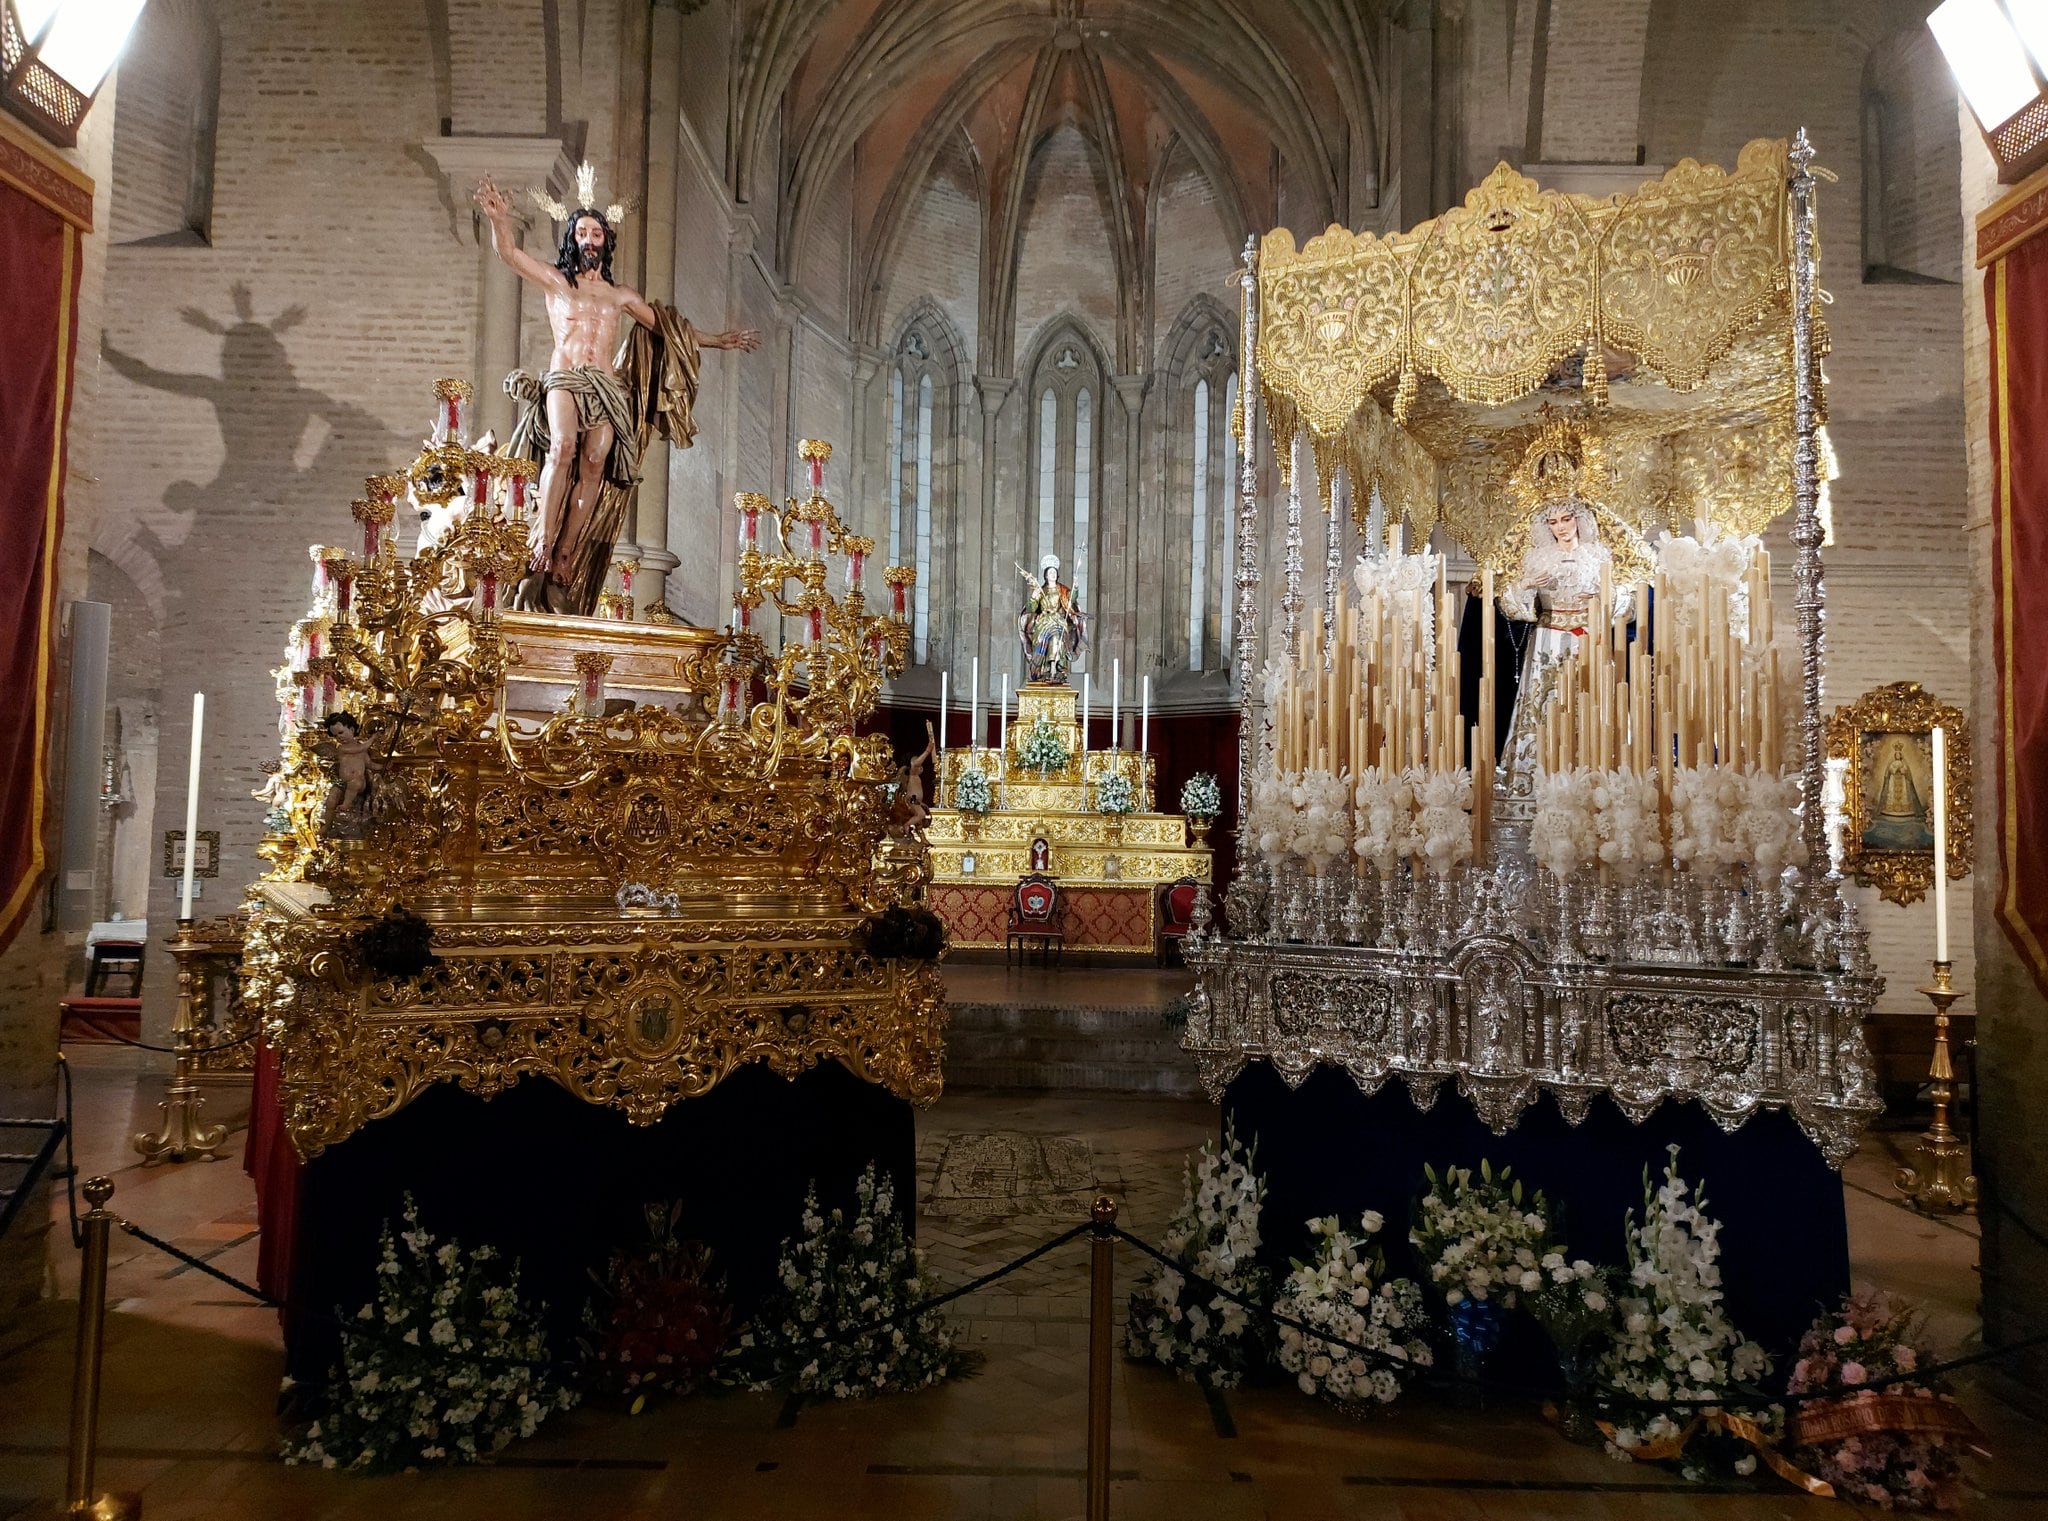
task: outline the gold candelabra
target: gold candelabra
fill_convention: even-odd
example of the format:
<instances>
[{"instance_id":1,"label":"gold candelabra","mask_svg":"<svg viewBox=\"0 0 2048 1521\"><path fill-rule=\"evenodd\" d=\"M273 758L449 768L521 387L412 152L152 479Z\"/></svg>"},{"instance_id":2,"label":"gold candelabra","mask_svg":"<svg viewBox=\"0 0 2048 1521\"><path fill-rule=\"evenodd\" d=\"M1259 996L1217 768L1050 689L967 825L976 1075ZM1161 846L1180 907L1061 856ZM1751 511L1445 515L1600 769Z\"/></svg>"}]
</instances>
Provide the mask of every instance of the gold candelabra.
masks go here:
<instances>
[{"instance_id":1,"label":"gold candelabra","mask_svg":"<svg viewBox=\"0 0 2048 1521\"><path fill-rule=\"evenodd\" d=\"M1952 961L1933 961L1933 983L1918 990L1932 1002L1935 1012L1935 1039L1929 1074L1935 1111L1931 1127L1922 1135L1916 1164L1901 1167L1895 1179L1895 1187L1923 1211L1961 1211L1973 1207L1977 1198L1977 1180L1968 1168L1969 1144L1949 1126L1954 1074L1948 1039L1949 1009L1963 995L1952 987Z\"/></svg>"},{"instance_id":2,"label":"gold candelabra","mask_svg":"<svg viewBox=\"0 0 2048 1521\"><path fill-rule=\"evenodd\" d=\"M203 1099L199 1090L199 1011L206 997L206 959L212 947L195 936L192 919L179 919L177 935L167 946L177 962L178 996L172 1031L174 1054L173 1073L161 1102L162 1124L158 1131L137 1133L133 1139L134 1148L147 1162L167 1159L182 1162L189 1157L216 1156L227 1139L226 1125L202 1123Z\"/></svg>"}]
</instances>

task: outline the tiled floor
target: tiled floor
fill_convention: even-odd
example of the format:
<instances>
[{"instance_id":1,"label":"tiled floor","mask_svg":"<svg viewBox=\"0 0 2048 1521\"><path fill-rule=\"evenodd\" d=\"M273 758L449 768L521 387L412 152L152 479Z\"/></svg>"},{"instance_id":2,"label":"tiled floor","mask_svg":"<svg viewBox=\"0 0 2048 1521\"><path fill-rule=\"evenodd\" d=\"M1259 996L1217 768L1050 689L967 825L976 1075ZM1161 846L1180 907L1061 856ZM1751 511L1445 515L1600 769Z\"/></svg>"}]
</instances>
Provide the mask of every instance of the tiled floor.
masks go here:
<instances>
[{"instance_id":1,"label":"tiled floor","mask_svg":"<svg viewBox=\"0 0 2048 1521\"><path fill-rule=\"evenodd\" d=\"M1087 1254L1079 1242L961 1303L963 1335L987 1357L980 1374L915 1396L787 1411L777 1398L722 1394L629 1416L594 1407L569 1413L489 1467L372 1480L287 1468L275 1461L276 1318L219 1283L116 1235L103 1428L102 1487L142 1492L149 1521L386 1518L430 1513L442 1521L539 1517L1067 1517L1082 1513ZM1704 1492L1565 1443L1534 1413L1512 1409L1477 1417L1418 1399L1366 1424L1350 1420L1279 1387L1240 1390L1213 1402L1155 1369L1118 1361L1115 1372L1112 1512L1121 1519L1388 1517L1459 1521L1504 1517L1637 1518L1836 1516L1842 1511L1786 1491ZM939 1276L956 1283L998 1264L1068 1224L1097 1187L1116 1193L1133 1230L1154 1237L1178 1201L1183 1158L1213 1132L1214 1111L1198 1100L951 1095L920 1118L920 1237ZM151 1122L160 1083L124 1052L76 1053L82 1171L115 1169L116 1210L243 1278L254 1274L253 1199L238 1159L145 1169L132 1164L126 1136ZM1876 1137L1845 1175L1857 1274L1925 1301L1937 1341L1961 1345L1975 1332L1975 1222L1929 1222L1890 1202L1887 1137ZM55 1301L0 1332L0 1519L26 1514L61 1488L73 1305ZM2048 1438L1978 1387L1969 1398L1999 1457L1975 1472L1989 1493L1975 1512L1994 1521L2042 1514L2048 1502ZM52 1239L52 1266L74 1284L77 1259L61 1229ZM1001 1210L989 1178L1015 1179L1022 1207ZM1119 1253L1120 1289L1138 1265Z\"/></svg>"}]
</instances>

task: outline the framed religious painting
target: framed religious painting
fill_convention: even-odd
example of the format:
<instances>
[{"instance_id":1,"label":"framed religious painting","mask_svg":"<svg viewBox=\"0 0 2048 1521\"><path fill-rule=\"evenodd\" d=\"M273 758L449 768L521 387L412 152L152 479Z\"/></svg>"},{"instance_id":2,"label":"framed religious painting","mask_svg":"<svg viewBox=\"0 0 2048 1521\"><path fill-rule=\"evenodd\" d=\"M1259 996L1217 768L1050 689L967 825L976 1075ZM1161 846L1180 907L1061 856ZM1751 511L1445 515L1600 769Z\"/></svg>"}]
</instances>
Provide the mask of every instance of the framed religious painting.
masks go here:
<instances>
[{"instance_id":1,"label":"framed religious painting","mask_svg":"<svg viewBox=\"0 0 2048 1521\"><path fill-rule=\"evenodd\" d=\"M1876 888L1884 900L1904 905L1920 901L1931 889L1935 866L1933 729L1945 730L1948 876L1953 882L1968 876L1972 863L1972 756L1967 722L1960 710L1942 702L1915 682L1899 682L1873 690L1835 712L1829 721L1828 752L1832 761L1842 762L1842 872Z\"/></svg>"}]
</instances>

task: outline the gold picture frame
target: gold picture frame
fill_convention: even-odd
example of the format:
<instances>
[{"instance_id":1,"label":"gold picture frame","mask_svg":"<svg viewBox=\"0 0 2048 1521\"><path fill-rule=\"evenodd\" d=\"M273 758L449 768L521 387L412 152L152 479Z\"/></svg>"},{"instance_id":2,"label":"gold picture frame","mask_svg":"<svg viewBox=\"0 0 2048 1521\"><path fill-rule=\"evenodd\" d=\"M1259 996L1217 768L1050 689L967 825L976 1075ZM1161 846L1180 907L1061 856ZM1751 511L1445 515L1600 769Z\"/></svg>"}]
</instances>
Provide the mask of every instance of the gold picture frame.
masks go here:
<instances>
[{"instance_id":1,"label":"gold picture frame","mask_svg":"<svg viewBox=\"0 0 2048 1521\"><path fill-rule=\"evenodd\" d=\"M1962 712L1909 680L1874 689L1834 712L1828 723L1828 756L1846 763L1843 780L1843 873L1877 889L1884 900L1907 906L1926 897L1934 880L1934 855L1931 778L1933 728L1944 728L1947 748L1948 876L1951 881L1967 878L1973 864L1972 755L1968 724Z\"/></svg>"}]
</instances>

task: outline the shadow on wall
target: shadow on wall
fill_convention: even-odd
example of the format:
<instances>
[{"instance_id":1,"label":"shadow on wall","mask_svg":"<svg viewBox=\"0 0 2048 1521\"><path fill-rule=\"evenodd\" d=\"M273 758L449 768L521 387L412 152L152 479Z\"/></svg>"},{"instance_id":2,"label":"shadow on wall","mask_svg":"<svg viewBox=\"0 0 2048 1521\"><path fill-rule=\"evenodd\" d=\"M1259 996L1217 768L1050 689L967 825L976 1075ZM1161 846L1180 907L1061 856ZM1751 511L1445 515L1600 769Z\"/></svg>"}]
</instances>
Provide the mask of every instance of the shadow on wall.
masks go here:
<instances>
[{"instance_id":1,"label":"shadow on wall","mask_svg":"<svg viewBox=\"0 0 2048 1521\"><path fill-rule=\"evenodd\" d=\"M117 373L144 387L205 402L213 408L224 451L219 473L209 484L175 481L164 491L163 505L176 521L163 525L177 543L187 540L199 509L262 503L294 506L307 501L306 491L353 493L355 476L391 467L404 440L368 411L303 384L295 373L282 336L305 320L305 308L294 304L267 322L256 320L250 288L237 282L229 292L236 320L229 325L194 307L181 309L182 320L221 339L219 375L175 373L157 369L102 338L103 357ZM163 546L163 532L147 530Z\"/></svg>"}]
</instances>

